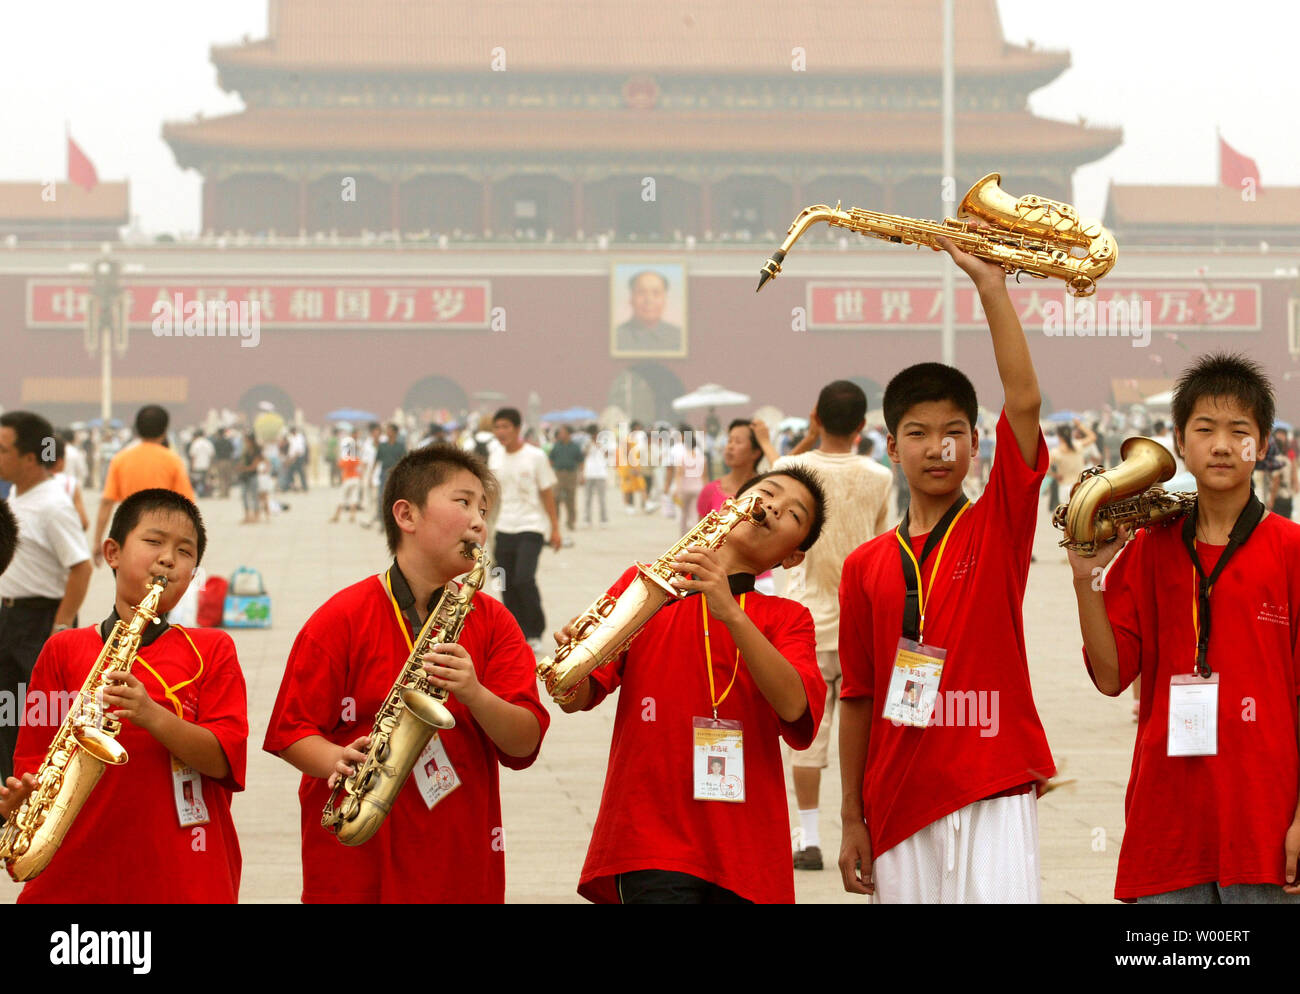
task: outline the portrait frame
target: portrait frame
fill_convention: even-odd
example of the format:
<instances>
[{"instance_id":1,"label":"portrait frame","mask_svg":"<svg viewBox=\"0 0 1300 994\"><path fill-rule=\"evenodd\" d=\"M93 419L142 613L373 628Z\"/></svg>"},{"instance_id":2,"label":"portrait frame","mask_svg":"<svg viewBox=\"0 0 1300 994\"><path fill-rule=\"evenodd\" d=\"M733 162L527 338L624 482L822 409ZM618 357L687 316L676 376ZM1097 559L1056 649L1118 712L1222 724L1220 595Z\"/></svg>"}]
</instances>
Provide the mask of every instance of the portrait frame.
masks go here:
<instances>
[{"instance_id":1,"label":"portrait frame","mask_svg":"<svg viewBox=\"0 0 1300 994\"><path fill-rule=\"evenodd\" d=\"M632 258L613 260L610 270L610 355L614 358L685 358L688 354L688 276L685 260L651 261ZM679 330L675 342L661 346L633 342L629 336L636 334L630 282L647 273L658 274L667 286L657 328L661 331L666 328Z\"/></svg>"}]
</instances>

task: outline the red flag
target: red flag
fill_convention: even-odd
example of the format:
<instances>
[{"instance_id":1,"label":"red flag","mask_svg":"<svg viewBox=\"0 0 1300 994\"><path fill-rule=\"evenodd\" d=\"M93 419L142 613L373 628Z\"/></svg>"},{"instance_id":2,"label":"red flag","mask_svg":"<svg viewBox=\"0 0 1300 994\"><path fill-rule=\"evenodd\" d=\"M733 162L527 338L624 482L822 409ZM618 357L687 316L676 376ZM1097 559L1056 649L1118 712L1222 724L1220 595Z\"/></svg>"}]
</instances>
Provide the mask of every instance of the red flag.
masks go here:
<instances>
[{"instance_id":1,"label":"red flag","mask_svg":"<svg viewBox=\"0 0 1300 994\"><path fill-rule=\"evenodd\" d=\"M1220 137L1220 184L1240 190L1245 179L1251 179L1257 191L1260 187L1259 168L1254 160L1238 152Z\"/></svg>"},{"instance_id":2,"label":"red flag","mask_svg":"<svg viewBox=\"0 0 1300 994\"><path fill-rule=\"evenodd\" d=\"M96 171L91 161L69 135L68 140L68 163L67 170L69 182L75 183L81 186L89 192L97 185L98 179Z\"/></svg>"}]
</instances>

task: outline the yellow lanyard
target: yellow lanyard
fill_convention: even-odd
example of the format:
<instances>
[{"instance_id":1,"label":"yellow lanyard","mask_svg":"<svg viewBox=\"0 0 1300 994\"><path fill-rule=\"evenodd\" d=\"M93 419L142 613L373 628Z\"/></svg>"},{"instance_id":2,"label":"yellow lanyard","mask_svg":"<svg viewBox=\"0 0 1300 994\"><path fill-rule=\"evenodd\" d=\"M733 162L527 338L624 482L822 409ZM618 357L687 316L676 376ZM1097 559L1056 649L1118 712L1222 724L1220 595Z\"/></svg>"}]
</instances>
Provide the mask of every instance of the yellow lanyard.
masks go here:
<instances>
[{"instance_id":1,"label":"yellow lanyard","mask_svg":"<svg viewBox=\"0 0 1300 994\"><path fill-rule=\"evenodd\" d=\"M399 607L392 592L389 577L389 572L385 571L384 578L384 582L390 602L394 611L398 626L408 647L408 652L413 651L413 643Z\"/></svg>"},{"instance_id":2,"label":"yellow lanyard","mask_svg":"<svg viewBox=\"0 0 1300 994\"><path fill-rule=\"evenodd\" d=\"M1194 640L1193 651L1194 660L1193 673L1199 673L1199 656L1200 636L1199 613L1199 590L1200 576L1194 564L1192 569L1193 585L1192 615ZM1207 599L1213 588L1208 588L1207 592Z\"/></svg>"},{"instance_id":3,"label":"yellow lanyard","mask_svg":"<svg viewBox=\"0 0 1300 994\"><path fill-rule=\"evenodd\" d=\"M137 653L136 660L151 674L163 689L164 695L173 707L178 717L184 719L183 708L179 700L176 696L176 692L197 680L202 674L204 670L204 660L185 629L178 625L170 625L181 633L189 644L199 662L199 668L194 676L174 686L169 686L141 654Z\"/></svg>"},{"instance_id":4,"label":"yellow lanyard","mask_svg":"<svg viewBox=\"0 0 1300 994\"><path fill-rule=\"evenodd\" d=\"M897 539L901 547L916 568L919 619L918 624L918 641L923 642L923 635L925 616L925 594L920 565L909 541L902 536L901 527L895 531ZM939 565L948 539L960 518L972 504L968 501L953 518L944 534L939 546L935 553L934 561L928 583L933 588Z\"/></svg>"},{"instance_id":5,"label":"yellow lanyard","mask_svg":"<svg viewBox=\"0 0 1300 994\"><path fill-rule=\"evenodd\" d=\"M740 649L736 648L735 658L732 677L721 697L717 698L714 677L709 634L709 618L706 596L701 593L701 598L705 649L711 699L713 711L713 717L717 719L717 709L725 700L734 685L738 672ZM747 594L742 593L740 600L740 607L743 613Z\"/></svg>"}]
</instances>

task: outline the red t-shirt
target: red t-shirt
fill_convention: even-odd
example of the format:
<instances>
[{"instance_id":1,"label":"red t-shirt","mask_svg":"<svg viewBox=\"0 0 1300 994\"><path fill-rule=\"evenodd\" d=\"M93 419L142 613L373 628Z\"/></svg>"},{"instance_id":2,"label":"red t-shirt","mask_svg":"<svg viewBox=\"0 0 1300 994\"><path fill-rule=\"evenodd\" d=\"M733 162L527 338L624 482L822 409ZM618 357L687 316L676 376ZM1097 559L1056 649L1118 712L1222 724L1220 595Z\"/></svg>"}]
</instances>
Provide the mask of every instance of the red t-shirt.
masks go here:
<instances>
[{"instance_id":1,"label":"red t-shirt","mask_svg":"<svg viewBox=\"0 0 1300 994\"><path fill-rule=\"evenodd\" d=\"M1116 643L1122 688L1142 676L1139 722L1125 806L1126 826L1119 858L1115 897L1123 901L1213 881L1222 885L1284 883L1284 836L1295 815L1300 774L1297 702L1300 676L1300 525L1268 513L1218 577L1211 595L1211 629L1207 661L1220 680L1217 756L1167 757L1170 676L1194 671L1196 646L1192 615L1195 593L1194 570L1181 539L1182 518L1167 526L1141 530L1116 558L1105 580L1105 603ZM1208 577L1225 547L1197 545Z\"/></svg>"},{"instance_id":2,"label":"red t-shirt","mask_svg":"<svg viewBox=\"0 0 1300 994\"><path fill-rule=\"evenodd\" d=\"M172 626L140 651L132 669L154 700L173 710L178 701L184 718L214 733L230 766L230 774L220 781L202 775L201 786L211 822L202 826L182 827L176 810L170 754L152 735L124 720L117 740L129 753L126 765L106 768L47 868L23 887L18 903L236 903L241 875L241 854L230 810L232 792L244 789L248 727L245 683L230 635L220 630ZM104 645L98 625L59 633L47 641L35 665L27 696L27 716L54 691L79 691ZM15 775L37 771L59 726L58 721L24 725L19 733L14 759Z\"/></svg>"},{"instance_id":3,"label":"red t-shirt","mask_svg":"<svg viewBox=\"0 0 1300 994\"><path fill-rule=\"evenodd\" d=\"M1055 774L1055 767L1032 696L1025 648L1022 607L1036 523L1039 488L1049 462L1046 445L1040 434L1036 465L1028 467L1004 412L997 424L996 455L986 491L956 522L949 536L932 590L928 585L937 548L922 566L925 591L924 643L947 649L933 725L925 729L896 724L881 717L902 629L906 590L896 533L892 530L859 547L846 560L841 580L840 661L843 677L841 699L875 699L863 793L865 815L876 856L938 819L974 802Z\"/></svg>"},{"instance_id":4,"label":"red t-shirt","mask_svg":"<svg viewBox=\"0 0 1300 994\"><path fill-rule=\"evenodd\" d=\"M810 706L795 724L783 722L754 684L741 657L734 685L717 710L719 719L738 719L742 724L746 800L740 803L694 800L692 718L712 716L700 598L693 596L662 608L641 631L627 653L592 674L593 708L621 684L602 799L578 889L579 894L595 903L619 903L615 875L654 868L694 875L757 903L793 903L795 896L780 738L799 751L811 745L823 713L826 689L816 659L814 625L807 609L793 601L750 591L745 596L745 613L799 674ZM726 626L711 617L709 627L716 693L721 696L735 667L736 647ZM631 582L636 569L630 568L608 592L617 597Z\"/></svg>"},{"instance_id":5,"label":"red t-shirt","mask_svg":"<svg viewBox=\"0 0 1300 994\"><path fill-rule=\"evenodd\" d=\"M461 784L429 810L412 775L398 794L392 810L373 838L358 847L344 846L319 823L330 792L326 780L303 775L300 787L304 903L502 903L505 892L504 836L499 798L498 763L512 769L526 769L538 756L512 757L500 751L453 693L446 703L457 723L439 736ZM335 744L347 744L368 733L410 653L381 576L371 576L337 593L312 615L295 640L262 748L276 754L309 735L321 735ZM507 702L529 708L537 717L543 737L550 719L537 694L534 657L514 619L497 600L477 592L459 641L473 659L480 684ZM416 635L404 620L405 632L413 640Z\"/></svg>"}]
</instances>

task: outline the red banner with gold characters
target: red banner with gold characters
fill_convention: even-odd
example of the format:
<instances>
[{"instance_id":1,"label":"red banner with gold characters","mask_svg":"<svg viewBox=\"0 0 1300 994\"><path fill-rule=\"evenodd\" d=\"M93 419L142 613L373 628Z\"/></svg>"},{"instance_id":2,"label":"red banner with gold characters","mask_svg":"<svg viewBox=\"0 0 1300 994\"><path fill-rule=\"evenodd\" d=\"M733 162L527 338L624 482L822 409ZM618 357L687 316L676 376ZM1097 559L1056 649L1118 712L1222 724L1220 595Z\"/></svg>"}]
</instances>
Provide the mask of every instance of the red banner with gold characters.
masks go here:
<instances>
[{"instance_id":1,"label":"red banner with gold characters","mask_svg":"<svg viewBox=\"0 0 1300 994\"><path fill-rule=\"evenodd\" d=\"M1130 312L1133 320L1158 331L1252 331L1260 329L1261 284L1209 281L1127 282L1107 278L1091 299L1101 312L1120 307ZM806 289L809 329L886 330L893 328L938 329L942 322L942 291L938 281L865 281L809 282ZM1031 285L1008 283L1011 298L1027 331L1061 319L1063 307L1075 305L1061 284ZM977 329L985 324L978 295L972 286L957 286L955 293L956 327Z\"/></svg>"},{"instance_id":2,"label":"red banner with gold characters","mask_svg":"<svg viewBox=\"0 0 1300 994\"><path fill-rule=\"evenodd\" d=\"M176 282L124 280L132 327L149 328L164 308L179 314L194 301L206 308L208 302L256 304L262 328L381 327L421 329L488 329L491 312L490 280L383 280L353 281L312 279L247 281L182 279ZM34 328L80 328L84 323L91 285L84 281L32 278L27 283L27 324Z\"/></svg>"}]
</instances>

